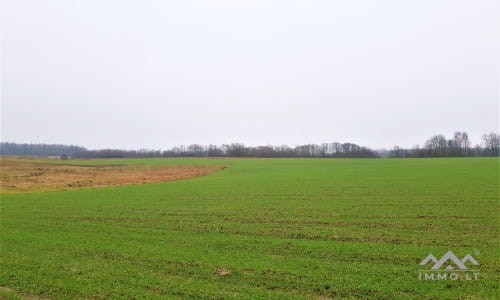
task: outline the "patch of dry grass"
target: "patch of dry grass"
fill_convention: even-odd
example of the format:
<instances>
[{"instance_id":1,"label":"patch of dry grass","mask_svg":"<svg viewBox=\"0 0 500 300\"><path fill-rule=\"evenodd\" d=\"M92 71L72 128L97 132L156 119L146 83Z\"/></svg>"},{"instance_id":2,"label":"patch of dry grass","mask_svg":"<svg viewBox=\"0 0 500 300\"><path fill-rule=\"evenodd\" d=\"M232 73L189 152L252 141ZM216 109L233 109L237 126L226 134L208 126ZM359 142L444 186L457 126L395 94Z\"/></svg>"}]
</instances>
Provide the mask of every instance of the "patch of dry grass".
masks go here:
<instances>
[{"instance_id":1,"label":"patch of dry grass","mask_svg":"<svg viewBox=\"0 0 500 300\"><path fill-rule=\"evenodd\" d=\"M92 165L58 164L43 163L35 160L9 157L1 157L0 162L0 193L18 193L63 190L91 187L98 187L115 186L170 181L195 177L210 174L225 167L211 165L195 166L191 165L167 166L126 165L116 164Z\"/></svg>"}]
</instances>

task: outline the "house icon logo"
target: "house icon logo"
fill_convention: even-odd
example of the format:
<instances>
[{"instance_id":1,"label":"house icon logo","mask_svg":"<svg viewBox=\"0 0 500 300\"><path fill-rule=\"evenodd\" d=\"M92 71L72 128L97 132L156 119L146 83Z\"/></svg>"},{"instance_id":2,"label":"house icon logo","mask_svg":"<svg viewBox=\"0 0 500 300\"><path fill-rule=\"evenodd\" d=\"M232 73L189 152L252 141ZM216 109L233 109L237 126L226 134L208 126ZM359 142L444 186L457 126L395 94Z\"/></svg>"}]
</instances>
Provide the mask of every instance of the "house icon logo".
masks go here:
<instances>
[{"instance_id":1,"label":"house icon logo","mask_svg":"<svg viewBox=\"0 0 500 300\"><path fill-rule=\"evenodd\" d=\"M419 264L423 266L427 265L430 261L434 263L431 269L436 271L446 265L445 270L454 270L457 268L461 270L467 270L468 268L465 264L469 262L473 265L480 265L470 254L468 254L460 260L457 257L452 251L448 251L442 258L438 260L431 254L430 254Z\"/></svg>"},{"instance_id":2,"label":"house icon logo","mask_svg":"<svg viewBox=\"0 0 500 300\"><path fill-rule=\"evenodd\" d=\"M447 251L439 260L431 253L420 262L420 266L426 266L432 263L431 269L421 270L419 273L419 280L456 280L460 279L469 280L477 280L479 275L479 271L474 269L470 269L469 266L475 266L479 265L476 259L469 254L467 254L460 260L452 251Z\"/></svg>"}]
</instances>

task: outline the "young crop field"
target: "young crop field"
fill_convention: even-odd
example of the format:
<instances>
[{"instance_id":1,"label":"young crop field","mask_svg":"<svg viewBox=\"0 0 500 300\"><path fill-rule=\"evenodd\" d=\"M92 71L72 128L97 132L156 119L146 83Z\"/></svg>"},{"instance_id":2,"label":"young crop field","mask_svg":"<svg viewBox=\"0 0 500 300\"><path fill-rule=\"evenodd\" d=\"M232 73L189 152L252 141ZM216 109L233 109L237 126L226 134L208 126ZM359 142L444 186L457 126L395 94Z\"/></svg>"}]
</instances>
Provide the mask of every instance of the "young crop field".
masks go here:
<instances>
[{"instance_id":1,"label":"young crop field","mask_svg":"<svg viewBox=\"0 0 500 300\"><path fill-rule=\"evenodd\" d=\"M498 299L500 277L499 212L499 158L359 159L187 159L135 159L52 161L30 161L30 165L17 166L11 162L2 172L3 181L9 180L1 195L1 234L0 298L59 299L318 299ZM472 267L479 272L478 279L420 280L419 274L432 265L420 266L420 262L431 253L438 259L450 250L460 259L469 253L479 264ZM154 182L146 180L156 173ZM59 184L50 184L57 176ZM88 183L96 177L98 184ZM73 181L86 183L74 186Z\"/></svg>"}]
</instances>

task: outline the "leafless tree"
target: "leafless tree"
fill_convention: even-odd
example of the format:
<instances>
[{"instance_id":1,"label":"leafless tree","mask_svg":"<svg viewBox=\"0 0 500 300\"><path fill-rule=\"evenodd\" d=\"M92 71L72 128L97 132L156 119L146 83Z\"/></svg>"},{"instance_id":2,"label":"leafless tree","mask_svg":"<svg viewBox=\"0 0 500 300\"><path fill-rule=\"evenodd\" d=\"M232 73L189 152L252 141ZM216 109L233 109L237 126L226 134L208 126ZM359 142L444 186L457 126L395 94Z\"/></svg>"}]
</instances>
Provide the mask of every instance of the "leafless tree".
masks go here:
<instances>
[{"instance_id":1,"label":"leafless tree","mask_svg":"<svg viewBox=\"0 0 500 300\"><path fill-rule=\"evenodd\" d=\"M483 142L484 148L486 153L485 154L489 156L499 156L500 148L500 134L493 132L491 132L491 133L483 135Z\"/></svg>"}]
</instances>

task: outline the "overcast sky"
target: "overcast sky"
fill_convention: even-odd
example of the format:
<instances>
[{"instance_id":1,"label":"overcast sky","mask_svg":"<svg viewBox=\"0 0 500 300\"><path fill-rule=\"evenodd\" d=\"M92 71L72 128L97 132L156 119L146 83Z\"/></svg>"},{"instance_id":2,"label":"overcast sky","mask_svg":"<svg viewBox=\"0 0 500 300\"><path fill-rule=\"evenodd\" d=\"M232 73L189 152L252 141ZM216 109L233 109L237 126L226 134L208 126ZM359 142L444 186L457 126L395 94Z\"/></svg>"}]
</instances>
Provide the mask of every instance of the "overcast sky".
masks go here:
<instances>
[{"instance_id":1,"label":"overcast sky","mask_svg":"<svg viewBox=\"0 0 500 300\"><path fill-rule=\"evenodd\" d=\"M432 134L442 133L449 136L456 130L468 131L474 143L479 143L481 134L498 130L500 71L500 0L402 1L270 1L123 1L39 1L3 0L1 11L3 37L1 71L2 113L2 141L79 144L90 148L110 147L159 149L181 144L242 142L250 145L265 144L295 144L348 141L375 148L421 144Z\"/></svg>"}]
</instances>

